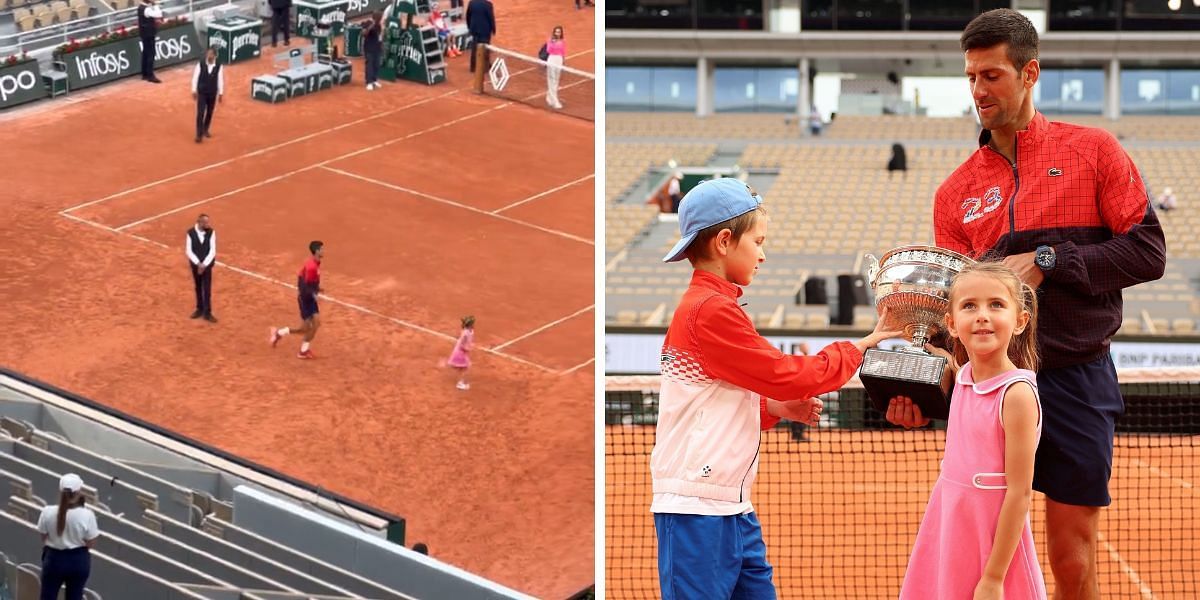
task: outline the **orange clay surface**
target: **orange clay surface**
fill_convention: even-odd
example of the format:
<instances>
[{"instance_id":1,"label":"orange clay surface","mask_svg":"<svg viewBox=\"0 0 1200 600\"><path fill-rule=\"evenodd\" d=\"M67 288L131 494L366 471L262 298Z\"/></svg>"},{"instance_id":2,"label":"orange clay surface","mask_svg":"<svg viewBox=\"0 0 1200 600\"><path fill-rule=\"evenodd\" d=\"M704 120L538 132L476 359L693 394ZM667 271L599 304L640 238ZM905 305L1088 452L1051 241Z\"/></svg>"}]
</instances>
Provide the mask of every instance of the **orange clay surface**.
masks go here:
<instances>
[{"instance_id":1,"label":"orange clay surface","mask_svg":"<svg viewBox=\"0 0 1200 600\"><path fill-rule=\"evenodd\" d=\"M786 429L764 432L759 472L751 498L760 521L780 598L895 598L899 594L911 548L938 472L945 432L857 431L833 430L809 431L810 442L792 442ZM1104 599L1140 600L1147 598L1182 600L1200 597L1200 550L1196 546L1200 507L1188 466L1200 459L1195 441L1183 436L1117 436L1110 489L1113 504L1101 511L1098 557L1099 580ZM653 426L606 426L606 576L606 599L658 598L657 542L650 507L652 496L648 462L654 441ZM1039 559L1051 596L1055 585L1046 548L1044 497L1035 491L1030 518Z\"/></svg>"}]
</instances>

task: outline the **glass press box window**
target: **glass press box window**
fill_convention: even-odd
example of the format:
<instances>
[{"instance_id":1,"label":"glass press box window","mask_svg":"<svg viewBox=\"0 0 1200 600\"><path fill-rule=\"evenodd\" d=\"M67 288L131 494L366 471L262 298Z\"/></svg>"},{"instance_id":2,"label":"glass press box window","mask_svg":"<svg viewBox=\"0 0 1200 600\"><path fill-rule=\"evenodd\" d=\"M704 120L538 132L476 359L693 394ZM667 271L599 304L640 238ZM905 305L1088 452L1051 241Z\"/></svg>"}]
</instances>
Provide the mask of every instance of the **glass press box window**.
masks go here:
<instances>
[{"instance_id":1,"label":"glass press box window","mask_svg":"<svg viewBox=\"0 0 1200 600\"><path fill-rule=\"evenodd\" d=\"M1037 109L1047 115L1060 114L1086 114L1097 115L1102 114L1104 101L1104 72L1099 69L1077 69L1073 70L1043 69L1034 90L1034 102Z\"/></svg>"},{"instance_id":2,"label":"glass press box window","mask_svg":"<svg viewBox=\"0 0 1200 600\"><path fill-rule=\"evenodd\" d=\"M1122 114L1131 115L1171 114L1194 115L1200 114L1200 70L1154 70L1132 69L1121 71L1121 93L1120 102Z\"/></svg>"},{"instance_id":3,"label":"glass press box window","mask_svg":"<svg viewBox=\"0 0 1200 600\"><path fill-rule=\"evenodd\" d=\"M726 112L757 113L765 112L780 113L796 113L798 109L799 73L797 68L781 67L749 67L717 66L714 70L714 89L713 108L717 113Z\"/></svg>"},{"instance_id":4,"label":"glass press box window","mask_svg":"<svg viewBox=\"0 0 1200 600\"><path fill-rule=\"evenodd\" d=\"M695 111L697 99L696 82L696 68L692 66L671 66L611 65L606 67L606 110L621 111L687 112Z\"/></svg>"}]
</instances>

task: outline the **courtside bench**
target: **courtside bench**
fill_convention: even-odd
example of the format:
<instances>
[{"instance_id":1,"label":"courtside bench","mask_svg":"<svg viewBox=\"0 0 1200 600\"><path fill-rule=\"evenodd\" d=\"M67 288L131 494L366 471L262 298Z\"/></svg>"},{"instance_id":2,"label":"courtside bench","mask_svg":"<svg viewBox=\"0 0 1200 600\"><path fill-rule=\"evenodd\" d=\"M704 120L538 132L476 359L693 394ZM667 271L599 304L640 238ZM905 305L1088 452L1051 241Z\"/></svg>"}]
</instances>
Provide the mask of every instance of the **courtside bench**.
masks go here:
<instances>
[{"instance_id":1,"label":"courtside bench","mask_svg":"<svg viewBox=\"0 0 1200 600\"><path fill-rule=\"evenodd\" d=\"M252 98L273 103L280 102L287 98L313 93L351 82L351 64L345 60L333 61L329 56L316 53L315 47L296 48L274 55L275 64L284 64L288 67L276 75L263 75L253 78L251 84Z\"/></svg>"}]
</instances>

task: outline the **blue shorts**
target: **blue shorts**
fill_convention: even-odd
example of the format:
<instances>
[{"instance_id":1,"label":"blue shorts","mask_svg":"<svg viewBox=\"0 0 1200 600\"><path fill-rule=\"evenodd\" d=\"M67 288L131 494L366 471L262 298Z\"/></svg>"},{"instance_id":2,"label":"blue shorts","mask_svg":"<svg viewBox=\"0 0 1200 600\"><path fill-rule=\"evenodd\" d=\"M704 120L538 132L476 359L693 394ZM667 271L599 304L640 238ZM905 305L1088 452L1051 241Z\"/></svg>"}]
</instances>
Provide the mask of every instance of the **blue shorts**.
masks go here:
<instances>
[{"instance_id":1,"label":"blue shorts","mask_svg":"<svg viewBox=\"0 0 1200 600\"><path fill-rule=\"evenodd\" d=\"M740 515L718 516L654 513L654 519L658 542L658 563L662 600L722 599L739 600L774 600L777 596L772 579L773 569L767 561L765 544L762 538L761 527L754 512Z\"/></svg>"},{"instance_id":2,"label":"blue shorts","mask_svg":"<svg viewBox=\"0 0 1200 600\"><path fill-rule=\"evenodd\" d=\"M1111 356L1107 354L1097 360L1080 365L1040 371L1037 376L1038 390L1043 412L1043 429L1036 455L1033 488L1059 503L1083 506L1108 506L1111 502L1108 487L1112 469L1113 445L1116 419L1122 415L1125 409Z\"/></svg>"},{"instance_id":3,"label":"blue shorts","mask_svg":"<svg viewBox=\"0 0 1200 600\"><path fill-rule=\"evenodd\" d=\"M449 33L451 33L447 30L437 30L437 35L440 39L444 41L449 37Z\"/></svg>"},{"instance_id":4,"label":"blue shorts","mask_svg":"<svg viewBox=\"0 0 1200 600\"><path fill-rule=\"evenodd\" d=\"M301 320L305 321L309 320L312 316L319 314L319 307L316 298L308 294L303 294L298 296L298 302L301 316Z\"/></svg>"}]
</instances>

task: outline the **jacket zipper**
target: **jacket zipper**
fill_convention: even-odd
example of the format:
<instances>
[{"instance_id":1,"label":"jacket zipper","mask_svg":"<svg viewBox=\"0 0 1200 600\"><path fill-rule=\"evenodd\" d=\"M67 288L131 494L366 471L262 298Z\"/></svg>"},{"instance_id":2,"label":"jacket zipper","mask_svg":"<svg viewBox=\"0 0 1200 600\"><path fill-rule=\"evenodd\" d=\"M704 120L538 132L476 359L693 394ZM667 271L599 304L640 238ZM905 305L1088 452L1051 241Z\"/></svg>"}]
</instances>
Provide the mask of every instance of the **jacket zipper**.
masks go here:
<instances>
[{"instance_id":1,"label":"jacket zipper","mask_svg":"<svg viewBox=\"0 0 1200 600\"><path fill-rule=\"evenodd\" d=\"M744 502L744 484L758 458L761 446L761 427L758 433L756 451L754 458L748 467L739 485L739 503Z\"/></svg>"},{"instance_id":2,"label":"jacket zipper","mask_svg":"<svg viewBox=\"0 0 1200 600\"><path fill-rule=\"evenodd\" d=\"M1010 164L1015 183L1014 190L1009 199L1009 208L1010 236L1015 235L1015 203L1020 184L1019 175L1017 167L1019 132L1016 132L1014 136L1014 157ZM1003 155L989 145L988 147L1008 163L1008 159Z\"/></svg>"}]
</instances>

